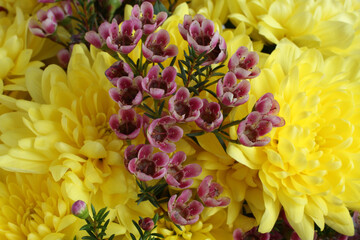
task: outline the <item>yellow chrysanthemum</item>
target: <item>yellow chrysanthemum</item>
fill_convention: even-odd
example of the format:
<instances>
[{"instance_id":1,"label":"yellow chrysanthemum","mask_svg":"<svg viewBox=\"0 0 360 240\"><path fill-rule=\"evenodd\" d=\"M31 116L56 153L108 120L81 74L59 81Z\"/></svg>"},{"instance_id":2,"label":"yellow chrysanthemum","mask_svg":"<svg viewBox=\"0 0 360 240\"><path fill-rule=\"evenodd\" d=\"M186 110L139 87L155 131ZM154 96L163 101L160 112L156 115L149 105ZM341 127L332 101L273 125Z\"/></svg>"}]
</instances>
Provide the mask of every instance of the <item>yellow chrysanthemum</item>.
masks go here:
<instances>
[{"instance_id":1,"label":"yellow chrysanthemum","mask_svg":"<svg viewBox=\"0 0 360 240\"><path fill-rule=\"evenodd\" d=\"M36 13L36 11L42 4L40 3L36 0L0 0L0 6L6 9L7 13L8 14L13 15L11 14L16 14L17 10L17 8L22 9L20 10L26 14L32 14Z\"/></svg>"},{"instance_id":2,"label":"yellow chrysanthemum","mask_svg":"<svg viewBox=\"0 0 360 240\"><path fill-rule=\"evenodd\" d=\"M60 184L55 182L50 178L45 175L36 175L8 173L5 181L0 183L0 238L12 240L25 239L33 240L40 239L52 240L63 239L71 239L79 232L79 228L86 223L71 214L71 208L72 202L64 195Z\"/></svg>"},{"instance_id":3,"label":"yellow chrysanthemum","mask_svg":"<svg viewBox=\"0 0 360 240\"><path fill-rule=\"evenodd\" d=\"M360 209L360 190L359 186L360 176L360 126L358 120L360 116L359 95L360 85L358 68L353 67L359 64L359 58L350 58L344 59L338 56L331 57L324 60L320 52L313 49L300 49L288 41L281 41L266 62L259 77L252 80L252 98L247 105L239 107L234 117L239 120L248 113L257 99L267 92L273 93L280 105L280 116L285 117L286 123L284 127L273 129L271 133L272 142L268 146L251 148L233 144L229 145L227 151L230 156L251 169L257 170L262 184L263 191L258 191L252 200L246 199L260 224L259 229L263 233L271 230L282 206L289 222L302 239L313 239L314 229L314 221L322 230L325 223L338 232L347 235L352 235L354 231L353 223L348 209ZM232 137L236 139L236 127L232 127Z\"/></svg>"},{"instance_id":4,"label":"yellow chrysanthemum","mask_svg":"<svg viewBox=\"0 0 360 240\"><path fill-rule=\"evenodd\" d=\"M241 0L233 1L229 0L228 5L231 13L229 17L234 24L245 22L255 29L253 37L258 38L258 34L271 43L277 44L281 39L285 38L289 39L299 46L304 46L318 48L323 54L330 55L334 53L340 53L346 55L354 54L354 51L360 53L360 47L358 43L360 32L360 5L358 1L348 1L326 0L321 1L305 0L283 0L279 1L265 0Z\"/></svg>"},{"instance_id":5,"label":"yellow chrysanthemum","mask_svg":"<svg viewBox=\"0 0 360 240\"><path fill-rule=\"evenodd\" d=\"M51 173L56 182L63 179L64 192L72 200L82 199L88 202L92 202L98 208L106 206L112 208L118 215L118 221L129 231L136 231L130 219L138 219L138 216L153 216L153 208L145 202L140 208L135 202L137 197L136 184L134 178L125 168L123 162L123 152L126 146L111 130L108 124L110 116L118 112L118 105L109 97L108 90L112 85L104 75L105 71L115 60L107 54L102 52L97 54L96 50L89 52L85 46L77 45L73 50L67 73L57 65L50 65L44 71L34 67L27 70L26 78L33 101L19 100L6 96L0 96L0 102L16 111L0 115L1 123L0 129L1 135L0 166L6 170L33 173ZM144 137L139 137L137 141L143 141Z\"/></svg>"}]
</instances>

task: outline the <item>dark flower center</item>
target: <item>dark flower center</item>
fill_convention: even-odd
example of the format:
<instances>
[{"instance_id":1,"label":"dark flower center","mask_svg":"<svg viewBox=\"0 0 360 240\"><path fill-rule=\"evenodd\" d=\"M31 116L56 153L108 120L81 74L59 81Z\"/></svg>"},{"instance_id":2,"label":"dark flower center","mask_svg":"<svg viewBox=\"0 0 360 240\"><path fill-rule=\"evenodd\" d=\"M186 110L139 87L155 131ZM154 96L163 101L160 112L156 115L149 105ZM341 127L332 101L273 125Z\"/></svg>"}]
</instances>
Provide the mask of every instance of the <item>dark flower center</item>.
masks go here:
<instances>
[{"instance_id":1,"label":"dark flower center","mask_svg":"<svg viewBox=\"0 0 360 240\"><path fill-rule=\"evenodd\" d=\"M157 44L149 46L149 48L153 53L155 55L162 56L164 54L163 47L160 45Z\"/></svg>"},{"instance_id":2,"label":"dark flower center","mask_svg":"<svg viewBox=\"0 0 360 240\"><path fill-rule=\"evenodd\" d=\"M214 122L217 118L217 114L214 114L214 113L207 110L208 111L203 111L200 116L202 120L203 119L206 123L210 124Z\"/></svg>"},{"instance_id":3,"label":"dark flower center","mask_svg":"<svg viewBox=\"0 0 360 240\"><path fill-rule=\"evenodd\" d=\"M136 167L136 171L138 171L146 174L147 175L152 176L154 175L156 170L156 166L154 162L147 159L141 159L139 163L138 163Z\"/></svg>"},{"instance_id":4,"label":"dark flower center","mask_svg":"<svg viewBox=\"0 0 360 240\"><path fill-rule=\"evenodd\" d=\"M121 97L121 102L125 104L126 105L132 105L132 102L135 98L139 91L138 88L134 87L129 87L122 92Z\"/></svg>"},{"instance_id":5,"label":"dark flower center","mask_svg":"<svg viewBox=\"0 0 360 240\"><path fill-rule=\"evenodd\" d=\"M182 102L176 102L174 108L177 114L181 116L185 115L185 117L186 119L189 115L190 111L190 107L186 104Z\"/></svg>"},{"instance_id":6,"label":"dark flower center","mask_svg":"<svg viewBox=\"0 0 360 240\"><path fill-rule=\"evenodd\" d=\"M180 168L177 166L172 166L174 167L170 167L167 171L167 173L173 176L178 183L180 183L184 177L184 173L181 168Z\"/></svg>"},{"instance_id":7,"label":"dark flower center","mask_svg":"<svg viewBox=\"0 0 360 240\"><path fill-rule=\"evenodd\" d=\"M119 66L115 67L110 67L106 73L107 77L112 78L125 76L129 76L128 75L127 71L126 73L123 67L122 66Z\"/></svg>"},{"instance_id":8,"label":"dark flower center","mask_svg":"<svg viewBox=\"0 0 360 240\"><path fill-rule=\"evenodd\" d=\"M167 132L165 128L161 125L157 125L154 129L152 133L152 137L153 139L154 137L155 141L159 142L163 142L167 137Z\"/></svg>"},{"instance_id":9,"label":"dark flower center","mask_svg":"<svg viewBox=\"0 0 360 240\"><path fill-rule=\"evenodd\" d=\"M137 126L132 122L126 122L122 124L118 127L118 131L123 134L128 135L135 131L137 128Z\"/></svg>"},{"instance_id":10,"label":"dark flower center","mask_svg":"<svg viewBox=\"0 0 360 240\"><path fill-rule=\"evenodd\" d=\"M244 132L244 133L248 138L251 142L255 142L256 141L258 136L257 132L254 128L250 126L246 126Z\"/></svg>"},{"instance_id":11,"label":"dark flower center","mask_svg":"<svg viewBox=\"0 0 360 240\"><path fill-rule=\"evenodd\" d=\"M200 36L196 37L195 41L200 45L204 46L208 46L210 44L211 40L210 36L204 35L206 36Z\"/></svg>"},{"instance_id":12,"label":"dark flower center","mask_svg":"<svg viewBox=\"0 0 360 240\"><path fill-rule=\"evenodd\" d=\"M156 88L163 89L166 94L167 90L167 86L166 82L162 81L155 80L151 81L151 82L149 86L149 90L151 88Z\"/></svg>"}]
</instances>

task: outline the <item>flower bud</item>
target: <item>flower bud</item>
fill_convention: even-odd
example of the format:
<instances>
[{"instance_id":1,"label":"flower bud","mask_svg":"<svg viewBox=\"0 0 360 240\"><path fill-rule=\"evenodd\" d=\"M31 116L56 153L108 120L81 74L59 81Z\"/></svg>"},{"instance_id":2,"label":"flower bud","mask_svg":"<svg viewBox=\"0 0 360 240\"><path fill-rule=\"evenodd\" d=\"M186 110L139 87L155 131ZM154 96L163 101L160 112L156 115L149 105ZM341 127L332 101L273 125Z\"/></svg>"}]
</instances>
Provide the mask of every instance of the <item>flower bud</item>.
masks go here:
<instances>
[{"instance_id":1,"label":"flower bud","mask_svg":"<svg viewBox=\"0 0 360 240\"><path fill-rule=\"evenodd\" d=\"M83 219L87 219L89 217L89 213L88 210L87 205L84 201L80 200L77 200L72 206L71 210L72 214L79 218Z\"/></svg>"},{"instance_id":2,"label":"flower bud","mask_svg":"<svg viewBox=\"0 0 360 240\"><path fill-rule=\"evenodd\" d=\"M141 219L140 218L139 222L138 222L141 228L146 231L151 231L154 227L154 223L152 219L148 217L145 218Z\"/></svg>"}]
</instances>

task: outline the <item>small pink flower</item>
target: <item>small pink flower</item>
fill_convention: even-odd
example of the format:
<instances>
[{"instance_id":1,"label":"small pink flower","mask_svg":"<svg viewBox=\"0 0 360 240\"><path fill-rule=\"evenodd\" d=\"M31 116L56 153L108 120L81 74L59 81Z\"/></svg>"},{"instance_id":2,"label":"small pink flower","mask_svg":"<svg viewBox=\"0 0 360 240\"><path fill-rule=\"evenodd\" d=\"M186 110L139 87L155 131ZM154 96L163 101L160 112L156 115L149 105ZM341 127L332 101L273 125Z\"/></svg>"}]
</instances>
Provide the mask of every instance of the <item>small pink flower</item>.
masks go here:
<instances>
[{"instance_id":1,"label":"small pink flower","mask_svg":"<svg viewBox=\"0 0 360 240\"><path fill-rule=\"evenodd\" d=\"M119 114L115 114L110 117L109 124L112 129L120 139L124 140L128 139L132 139L136 138L139 134L142 126L142 117L138 114L136 114L135 110L131 108L129 109L121 109L119 110Z\"/></svg>"},{"instance_id":2,"label":"small pink flower","mask_svg":"<svg viewBox=\"0 0 360 240\"><path fill-rule=\"evenodd\" d=\"M202 100L198 97L191 97L190 99L190 94L188 89L184 87L180 87L174 96L169 99L168 105L169 111L172 117L176 119L179 122L188 122L195 121L200 115L200 109L202 108L203 104Z\"/></svg>"},{"instance_id":3,"label":"small pink flower","mask_svg":"<svg viewBox=\"0 0 360 240\"><path fill-rule=\"evenodd\" d=\"M256 102L253 110L256 111L260 112L262 114L267 114L274 115L279 113L280 109L279 103L275 100L273 94L271 93L266 93L260 98Z\"/></svg>"},{"instance_id":4,"label":"small pink flower","mask_svg":"<svg viewBox=\"0 0 360 240\"><path fill-rule=\"evenodd\" d=\"M132 12L130 18L134 23L136 27L136 29L143 29L144 35L148 35L152 33L165 21L167 17L167 13L165 12L159 12L154 20L154 10L152 4L148 2L143 2L139 8L139 5L135 5L132 10Z\"/></svg>"},{"instance_id":5,"label":"small pink flower","mask_svg":"<svg viewBox=\"0 0 360 240\"><path fill-rule=\"evenodd\" d=\"M233 233L233 240L270 240L270 233L259 233L256 226L249 231L245 233L239 228L235 229Z\"/></svg>"},{"instance_id":6,"label":"small pink flower","mask_svg":"<svg viewBox=\"0 0 360 240\"><path fill-rule=\"evenodd\" d=\"M109 22L105 21L99 26L98 33L94 31L90 31L86 33L84 37L86 41L93 45L97 48L101 48L106 44L106 40L110 35L109 31L110 29L111 24Z\"/></svg>"},{"instance_id":7,"label":"small pink flower","mask_svg":"<svg viewBox=\"0 0 360 240\"><path fill-rule=\"evenodd\" d=\"M129 20L124 20L121 26L121 30L119 33L119 26L115 18L112 22L109 31L109 35L106 39L106 43L109 48L115 51L119 52L123 54L127 54L131 52L136 46L142 36L142 30L140 29L135 30L133 21Z\"/></svg>"},{"instance_id":8,"label":"small pink flower","mask_svg":"<svg viewBox=\"0 0 360 240\"><path fill-rule=\"evenodd\" d=\"M219 40L215 47L206 55L207 57L206 61L203 63L201 64L205 66L207 65L216 64L222 62L226 59L227 55L227 47L226 43L224 39L220 34L219 36Z\"/></svg>"},{"instance_id":9,"label":"small pink flower","mask_svg":"<svg viewBox=\"0 0 360 240\"><path fill-rule=\"evenodd\" d=\"M217 83L216 93L221 102L225 105L231 107L239 106L239 105L243 104L248 101L249 97L249 93L251 85L250 84L247 80L243 80L238 83L235 74L231 72L227 72L224 78L219 80L218 85Z\"/></svg>"},{"instance_id":10,"label":"small pink flower","mask_svg":"<svg viewBox=\"0 0 360 240\"><path fill-rule=\"evenodd\" d=\"M57 27L57 21L54 13L51 10L45 11L41 9L37 12L37 17L40 22L40 23L34 19L29 20L29 30L35 35L39 37L45 37L51 35L56 31Z\"/></svg>"},{"instance_id":11,"label":"small pink flower","mask_svg":"<svg viewBox=\"0 0 360 240\"><path fill-rule=\"evenodd\" d=\"M248 52L248 49L242 45L230 59L228 65L229 70L235 73L236 77L239 79L248 79L256 77L260 74L260 69L255 65L259 62L259 57L257 53L255 52Z\"/></svg>"},{"instance_id":12,"label":"small pink flower","mask_svg":"<svg viewBox=\"0 0 360 240\"><path fill-rule=\"evenodd\" d=\"M187 203L190 199L192 195L192 191L189 189L187 189L182 192L178 198L177 199L177 195L173 195L169 200L168 205L168 213L171 220L176 224L183 225L192 224L198 221L199 219L199 214L203 211L204 207L199 201L194 200L188 203Z\"/></svg>"},{"instance_id":13,"label":"small pink flower","mask_svg":"<svg viewBox=\"0 0 360 240\"><path fill-rule=\"evenodd\" d=\"M151 231L154 227L154 222L151 218L147 217L146 218L140 219L138 223L139 223L139 225L143 230L147 231Z\"/></svg>"},{"instance_id":14,"label":"small pink flower","mask_svg":"<svg viewBox=\"0 0 360 240\"><path fill-rule=\"evenodd\" d=\"M184 39L188 41L189 45L192 46L197 54L200 54L206 51L208 54L218 46L217 53L213 54L217 56L221 53L221 49L225 48L226 50L226 45L225 41L221 40L221 44L219 43L220 39L220 34L216 31L215 33L215 26L212 21L207 19L203 16L199 14L196 14L193 20L190 15L185 15L183 24L179 24L178 26L180 33ZM225 59L226 55L225 53L225 57L221 56L220 55L219 59ZM211 57L217 60L217 57Z\"/></svg>"},{"instance_id":15,"label":"small pink flower","mask_svg":"<svg viewBox=\"0 0 360 240\"><path fill-rule=\"evenodd\" d=\"M219 104L215 102L211 102L209 103L206 99L202 99L203 103L203 107L200 110L200 115L195 121L196 124L201 128L206 131L210 132L220 126L223 120L223 116L220 110L221 109Z\"/></svg>"},{"instance_id":16,"label":"small pink flower","mask_svg":"<svg viewBox=\"0 0 360 240\"><path fill-rule=\"evenodd\" d=\"M117 61L110 66L105 72L106 77L108 78L111 83L115 86L117 86L117 82L119 79L120 78L125 76L126 77L133 78L134 76L134 74L130 66L125 62L120 60L121 61Z\"/></svg>"},{"instance_id":17,"label":"small pink flower","mask_svg":"<svg viewBox=\"0 0 360 240\"><path fill-rule=\"evenodd\" d=\"M124 154L124 164L127 169L128 169L128 165L131 159L137 158L139 151L145 144L140 144L138 145L130 145L125 149Z\"/></svg>"},{"instance_id":18,"label":"small pink flower","mask_svg":"<svg viewBox=\"0 0 360 240\"><path fill-rule=\"evenodd\" d=\"M59 62L62 67L66 68L69 62L70 58L70 54L69 50L65 49L60 49L62 50L59 50L57 54L57 58Z\"/></svg>"},{"instance_id":19,"label":"small pink flower","mask_svg":"<svg viewBox=\"0 0 360 240\"><path fill-rule=\"evenodd\" d=\"M144 90L145 91L155 99L160 99L168 96L172 94L176 91L176 86L177 86L175 82L176 75L177 73L175 68L171 66L167 67L162 71L161 76L160 78L159 74L160 68L158 65L154 65L149 71L146 77L144 77L141 83L143 91Z\"/></svg>"},{"instance_id":20,"label":"small pink flower","mask_svg":"<svg viewBox=\"0 0 360 240\"><path fill-rule=\"evenodd\" d=\"M165 61L167 58L176 56L178 53L178 49L175 45L171 45L167 46L170 42L170 38L169 34L166 30L162 29L161 29L157 32L153 33L148 36L145 42L146 43L142 45L142 51L145 58L152 62L153 62L157 63Z\"/></svg>"},{"instance_id":21,"label":"small pink flower","mask_svg":"<svg viewBox=\"0 0 360 240\"><path fill-rule=\"evenodd\" d=\"M183 135L183 130L179 127L175 125L176 121L175 119L169 116L166 116L161 118L153 120L149 126L147 130L147 138L151 145L158 148L162 151L168 153L174 152L176 149L176 145L171 142L176 142L180 140Z\"/></svg>"},{"instance_id":22,"label":"small pink flower","mask_svg":"<svg viewBox=\"0 0 360 240\"><path fill-rule=\"evenodd\" d=\"M229 204L231 199L227 197L217 198L223 191L223 189L221 185L215 182L211 183L211 182L213 178L210 174L208 176L204 178L202 182L200 184L197 190L198 195L205 205L205 206L212 207L225 206Z\"/></svg>"},{"instance_id":23,"label":"small pink flower","mask_svg":"<svg viewBox=\"0 0 360 240\"><path fill-rule=\"evenodd\" d=\"M237 132L239 143L245 146L251 147L254 146L264 146L270 142L270 137L262 137L271 131L273 127L279 127L284 124L284 120L278 116L268 115L264 115L256 111L252 111L246 118L246 119L240 122Z\"/></svg>"},{"instance_id":24,"label":"small pink flower","mask_svg":"<svg viewBox=\"0 0 360 240\"><path fill-rule=\"evenodd\" d=\"M109 90L109 94L112 99L117 102L120 107L120 108L127 109L132 107L133 106L141 104L142 100L141 84L142 78L143 77L139 76L133 79L132 79L128 77L120 77L117 82L117 86L116 88L112 88Z\"/></svg>"},{"instance_id":25,"label":"small pink flower","mask_svg":"<svg viewBox=\"0 0 360 240\"><path fill-rule=\"evenodd\" d=\"M170 160L169 164L167 167L167 172L165 176L165 179L168 184L174 187L182 189L190 187L194 181L191 179L184 180L187 178L191 178L194 177L199 176L202 170L201 166L197 164L189 164L184 167L180 164L186 160L186 155L184 152L180 151L176 152Z\"/></svg>"},{"instance_id":26,"label":"small pink flower","mask_svg":"<svg viewBox=\"0 0 360 240\"><path fill-rule=\"evenodd\" d=\"M165 175L166 171L166 167L169 161L169 157L165 153L161 152L156 152L158 153L153 154L153 147L149 145L145 145L139 150L137 158L133 158L129 163L128 170L136 176L139 180L144 181L149 181L155 179L160 179Z\"/></svg>"}]
</instances>

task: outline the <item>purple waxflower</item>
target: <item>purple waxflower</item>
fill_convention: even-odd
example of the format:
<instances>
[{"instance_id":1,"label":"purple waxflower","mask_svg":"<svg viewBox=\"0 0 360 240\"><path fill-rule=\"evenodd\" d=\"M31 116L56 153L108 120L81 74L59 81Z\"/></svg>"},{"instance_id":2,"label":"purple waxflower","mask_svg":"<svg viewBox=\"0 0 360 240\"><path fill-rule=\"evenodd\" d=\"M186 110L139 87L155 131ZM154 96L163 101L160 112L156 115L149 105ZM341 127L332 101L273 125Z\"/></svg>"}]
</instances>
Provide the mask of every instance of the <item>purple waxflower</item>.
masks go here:
<instances>
[{"instance_id":1,"label":"purple waxflower","mask_svg":"<svg viewBox=\"0 0 360 240\"><path fill-rule=\"evenodd\" d=\"M237 133L239 142L241 144L249 147L256 146L264 146L270 142L270 137L262 137L271 131L273 127L280 127L284 125L284 119L280 117L272 115L264 115L256 111L253 111L247 116L245 120L241 121L238 127Z\"/></svg>"},{"instance_id":2,"label":"purple waxflower","mask_svg":"<svg viewBox=\"0 0 360 240\"><path fill-rule=\"evenodd\" d=\"M161 118L153 120L149 126L147 130L147 138L151 145L158 148L162 151L168 153L174 152L176 149L176 145L171 142L176 142L180 140L183 135L183 129L175 125L176 121L175 119L169 116L166 116Z\"/></svg>"},{"instance_id":3,"label":"purple waxflower","mask_svg":"<svg viewBox=\"0 0 360 240\"><path fill-rule=\"evenodd\" d=\"M191 97L190 99L190 93L188 89L184 87L180 87L174 96L172 96L169 100L168 105L169 111L172 117L176 119L179 122L188 122L195 121L200 115L200 109L202 108L203 104L202 100L198 97Z\"/></svg>"},{"instance_id":4,"label":"purple waxflower","mask_svg":"<svg viewBox=\"0 0 360 240\"><path fill-rule=\"evenodd\" d=\"M111 25L109 22L105 21L99 26L98 33L94 31L93 30L86 33L84 37L86 41L93 45L97 48L101 48L102 47L106 44L106 40L110 35L109 30Z\"/></svg>"},{"instance_id":5,"label":"purple waxflower","mask_svg":"<svg viewBox=\"0 0 360 240\"><path fill-rule=\"evenodd\" d=\"M200 110L200 115L195 121L196 124L201 128L206 131L210 132L219 127L223 120L223 117L220 106L219 104L215 102L211 102L209 103L206 99L202 99L203 105L201 109Z\"/></svg>"},{"instance_id":6,"label":"purple waxflower","mask_svg":"<svg viewBox=\"0 0 360 240\"><path fill-rule=\"evenodd\" d=\"M154 222L151 218L147 217L145 218L140 219L138 223L139 223L139 225L143 230L147 231L151 231L154 227Z\"/></svg>"},{"instance_id":7,"label":"purple waxflower","mask_svg":"<svg viewBox=\"0 0 360 240\"><path fill-rule=\"evenodd\" d=\"M227 72L224 78L219 80L217 85L216 92L217 95L219 99L222 103L223 104L227 106L232 107L238 106L245 103L249 98L249 93L251 85L250 84L247 80L243 80L238 83L235 74L231 72Z\"/></svg>"},{"instance_id":8,"label":"purple waxflower","mask_svg":"<svg viewBox=\"0 0 360 240\"><path fill-rule=\"evenodd\" d=\"M190 15L185 15L183 24L178 24L179 31L183 38L188 41L189 45L192 46L197 54L200 54L204 52L210 53L218 44L219 49L224 47L225 40L219 46L220 36L217 30L215 33L215 27L214 23L210 20L199 14L196 14L193 20ZM226 50L226 43L225 48Z\"/></svg>"},{"instance_id":9,"label":"purple waxflower","mask_svg":"<svg viewBox=\"0 0 360 240\"><path fill-rule=\"evenodd\" d=\"M170 37L168 32L164 29L160 29L160 30L154 33L150 34L147 38L145 42L146 43L142 45L142 50L144 57L148 60L152 62L159 63L165 61L167 58L176 56L178 53L178 49L175 45L171 45L167 46L168 45L170 41Z\"/></svg>"},{"instance_id":10,"label":"purple waxflower","mask_svg":"<svg viewBox=\"0 0 360 240\"><path fill-rule=\"evenodd\" d=\"M159 12L154 20L154 11L153 6L151 3L147 2L143 2L139 8L139 5L135 5L132 10L132 12L130 18L134 23L135 25L135 29L142 29L144 34L148 35L152 33L165 21L167 17L167 13L165 12Z\"/></svg>"},{"instance_id":11,"label":"purple waxflower","mask_svg":"<svg viewBox=\"0 0 360 240\"><path fill-rule=\"evenodd\" d=\"M123 54L127 54L131 52L136 46L142 36L142 30L140 29L135 30L133 21L129 20L124 20L121 26L121 30L119 33L119 26L116 20L117 19L113 19L109 29L109 35L106 40L106 43L109 48L115 51L119 52Z\"/></svg>"},{"instance_id":12,"label":"purple waxflower","mask_svg":"<svg viewBox=\"0 0 360 240\"><path fill-rule=\"evenodd\" d=\"M134 109L130 108L131 109L121 109L119 110L119 114L115 114L110 117L109 124L111 128L116 134L119 138L123 140L136 138L139 134L142 126L142 117L138 114L136 113Z\"/></svg>"},{"instance_id":13,"label":"purple waxflower","mask_svg":"<svg viewBox=\"0 0 360 240\"><path fill-rule=\"evenodd\" d=\"M219 40L215 47L206 55L207 57L206 61L201 65L205 65L203 66L219 63L225 61L225 60L227 56L227 47L226 43L224 39L220 34L219 36Z\"/></svg>"},{"instance_id":14,"label":"purple waxflower","mask_svg":"<svg viewBox=\"0 0 360 240\"><path fill-rule=\"evenodd\" d=\"M199 197L203 202L205 206L210 207L227 206L230 202L230 198L226 197L218 198L218 197L223 191L223 189L221 185L215 182L212 182L213 177L211 175L207 175L200 184L197 190L198 195Z\"/></svg>"},{"instance_id":15,"label":"purple waxflower","mask_svg":"<svg viewBox=\"0 0 360 240\"><path fill-rule=\"evenodd\" d=\"M273 94L271 93L267 93L260 97L256 102L253 110L256 111L260 112L262 114L267 114L274 115L279 113L280 109L279 103L275 100Z\"/></svg>"},{"instance_id":16,"label":"purple waxflower","mask_svg":"<svg viewBox=\"0 0 360 240\"><path fill-rule=\"evenodd\" d=\"M252 228L252 229L245 233L239 228L235 229L233 233L233 240L270 240L270 233L262 233L258 232L257 227Z\"/></svg>"},{"instance_id":17,"label":"purple waxflower","mask_svg":"<svg viewBox=\"0 0 360 240\"><path fill-rule=\"evenodd\" d=\"M133 79L132 79L128 77L120 77L117 81L117 86L116 88L112 88L109 90L109 94L112 99L117 102L120 107L120 108L127 109L132 107L133 106L141 104L142 100L141 84L142 78L143 77L139 76Z\"/></svg>"},{"instance_id":18,"label":"purple waxflower","mask_svg":"<svg viewBox=\"0 0 360 240\"><path fill-rule=\"evenodd\" d=\"M73 203L71 210L72 214L82 219L87 219L89 217L89 213L88 210L87 205L84 201L80 200L77 200L77 201Z\"/></svg>"},{"instance_id":19,"label":"purple waxflower","mask_svg":"<svg viewBox=\"0 0 360 240\"><path fill-rule=\"evenodd\" d=\"M124 164L127 169L128 169L128 165L131 159L137 158L139 151L145 144L140 144L138 145L130 145L125 149L124 154Z\"/></svg>"},{"instance_id":20,"label":"purple waxflower","mask_svg":"<svg viewBox=\"0 0 360 240\"><path fill-rule=\"evenodd\" d=\"M165 176L165 179L168 184L174 187L182 189L187 188L191 186L193 182L193 179L186 179L198 176L199 176L202 170L201 166L195 163L193 164L189 164L184 167L180 164L183 163L186 159L186 155L184 152L180 151L175 153L171 159L167 167L167 172Z\"/></svg>"},{"instance_id":21,"label":"purple waxflower","mask_svg":"<svg viewBox=\"0 0 360 240\"><path fill-rule=\"evenodd\" d=\"M190 199L192 195L192 191L189 189L187 189L182 192L178 198L177 199L177 195L173 195L169 200L168 205L168 214L171 220L176 224L183 225L192 224L198 221L199 219L199 214L203 211L204 207L199 201L194 200L188 203L187 203Z\"/></svg>"},{"instance_id":22,"label":"purple waxflower","mask_svg":"<svg viewBox=\"0 0 360 240\"><path fill-rule=\"evenodd\" d=\"M154 65L149 71L146 77L144 77L141 83L143 91L144 90L145 91L155 99L160 99L168 96L172 94L176 91L176 86L175 80L177 73L175 68L171 66L166 67L161 73L161 77L159 76L160 68L158 65Z\"/></svg>"},{"instance_id":23,"label":"purple waxflower","mask_svg":"<svg viewBox=\"0 0 360 240\"><path fill-rule=\"evenodd\" d=\"M229 70L235 73L236 77L239 79L250 79L256 77L260 74L260 70L256 65L259 61L259 57L257 53L255 52L249 52L247 48L243 46L239 48L238 49L234 55L230 58L228 65Z\"/></svg>"},{"instance_id":24,"label":"purple waxflower","mask_svg":"<svg viewBox=\"0 0 360 240\"><path fill-rule=\"evenodd\" d=\"M131 159L128 165L128 170L136 176L139 180L144 181L148 181L161 178L165 175L166 171L166 167L169 161L168 155L162 152L158 152L153 154L153 147L150 145L144 145L140 149L136 158Z\"/></svg>"},{"instance_id":25,"label":"purple waxflower","mask_svg":"<svg viewBox=\"0 0 360 240\"><path fill-rule=\"evenodd\" d=\"M45 37L51 35L56 31L57 27L57 21L55 15L52 11L48 10L49 11L43 11L45 10L41 9L37 12L37 17L40 22L40 23L34 19L29 20L29 30L36 36L41 37Z\"/></svg>"},{"instance_id":26,"label":"purple waxflower","mask_svg":"<svg viewBox=\"0 0 360 240\"><path fill-rule=\"evenodd\" d=\"M134 76L134 74L130 66L125 62L120 60L121 61L117 61L110 66L105 72L106 77L108 78L111 83L115 86L117 86L117 82L119 79L120 78L125 76L131 78L135 77Z\"/></svg>"}]
</instances>

